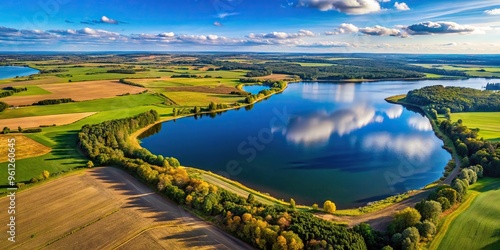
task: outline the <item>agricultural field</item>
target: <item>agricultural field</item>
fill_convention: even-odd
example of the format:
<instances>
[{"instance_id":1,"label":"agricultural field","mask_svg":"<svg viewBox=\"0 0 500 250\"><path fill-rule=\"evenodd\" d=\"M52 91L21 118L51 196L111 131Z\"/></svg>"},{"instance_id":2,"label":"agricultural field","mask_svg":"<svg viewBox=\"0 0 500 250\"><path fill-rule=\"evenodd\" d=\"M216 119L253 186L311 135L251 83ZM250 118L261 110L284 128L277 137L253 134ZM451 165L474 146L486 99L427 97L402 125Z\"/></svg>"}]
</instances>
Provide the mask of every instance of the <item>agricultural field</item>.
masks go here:
<instances>
[{"instance_id":1,"label":"agricultural field","mask_svg":"<svg viewBox=\"0 0 500 250\"><path fill-rule=\"evenodd\" d=\"M433 68L449 70L455 70L464 72L474 77L500 77L500 67L494 67L488 66L480 67L482 66L458 65L446 65L424 64L418 64L416 65L428 68Z\"/></svg>"},{"instance_id":2,"label":"agricultural field","mask_svg":"<svg viewBox=\"0 0 500 250\"><path fill-rule=\"evenodd\" d=\"M42 126L56 126L69 124L75 122L91 115L95 114L95 112L86 112L84 113L80 113L62 114L56 115L36 116L16 118L6 119L2 119L2 126L7 127L14 129L19 127L23 128L36 128Z\"/></svg>"},{"instance_id":3,"label":"agricultural field","mask_svg":"<svg viewBox=\"0 0 500 250\"><path fill-rule=\"evenodd\" d=\"M3 152L8 152L9 143L8 142L9 139L14 138L16 147L15 156L16 154L16 160L19 160L27 158L34 157L46 154L50 152L51 148L47 147L21 134L17 134L13 135L0 135L0 152L2 152L2 155L0 155L0 162L6 162L8 159L8 154Z\"/></svg>"},{"instance_id":4,"label":"agricultural field","mask_svg":"<svg viewBox=\"0 0 500 250\"><path fill-rule=\"evenodd\" d=\"M13 95L2 99L2 100L10 105L18 106L23 105L30 105L39 101L44 100L51 99L70 98L76 101L94 100L95 99L108 98L125 94L136 94L144 91L144 88L124 84L120 83L116 80L113 81L109 80L103 80L101 81L92 81L77 83L61 83L37 85L36 87L46 91L47 93L36 95L18 95L17 93ZM31 90L32 86L30 86L27 92Z\"/></svg>"},{"instance_id":5,"label":"agricultural field","mask_svg":"<svg viewBox=\"0 0 500 250\"><path fill-rule=\"evenodd\" d=\"M470 128L479 128L479 137L483 137L485 139L493 141L500 141L500 112L467 112L465 113L452 113L450 118L454 121L458 121L460 118L466 126Z\"/></svg>"},{"instance_id":6,"label":"agricultural field","mask_svg":"<svg viewBox=\"0 0 500 250\"><path fill-rule=\"evenodd\" d=\"M18 225L16 239L17 243L7 242L2 243L2 249L18 248L27 249L37 249L47 247L55 249L116 249L134 249L148 247L148 249L184 249L188 248L207 249L252 249L244 243L224 233L220 230L190 214L177 205L155 193L145 185L120 169L109 167L103 167L74 172L61 178L56 177L52 180L41 185L17 194L16 224ZM0 206L8 207L8 198L3 196L0 200ZM1 222L6 225L8 217L2 216ZM33 212L34 207L40 212Z\"/></svg>"},{"instance_id":7,"label":"agricultural field","mask_svg":"<svg viewBox=\"0 0 500 250\"><path fill-rule=\"evenodd\" d=\"M486 178L480 180L469 189L469 195L477 195L468 208L457 216L451 223L444 237L441 241L437 249L478 249L493 250L500 249L500 227L498 223L498 218L500 218L500 179Z\"/></svg>"}]
</instances>

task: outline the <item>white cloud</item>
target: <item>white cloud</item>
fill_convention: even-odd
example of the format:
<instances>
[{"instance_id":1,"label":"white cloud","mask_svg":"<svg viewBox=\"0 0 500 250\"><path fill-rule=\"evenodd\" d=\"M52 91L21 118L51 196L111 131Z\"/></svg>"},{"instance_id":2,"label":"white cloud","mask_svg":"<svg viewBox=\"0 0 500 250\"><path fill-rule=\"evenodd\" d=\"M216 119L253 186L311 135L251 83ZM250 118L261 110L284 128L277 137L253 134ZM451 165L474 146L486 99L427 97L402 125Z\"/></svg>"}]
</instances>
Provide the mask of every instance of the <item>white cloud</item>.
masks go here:
<instances>
[{"instance_id":1,"label":"white cloud","mask_svg":"<svg viewBox=\"0 0 500 250\"><path fill-rule=\"evenodd\" d=\"M350 23L343 23L337 27L335 31L325 32L326 35L333 35L342 34L357 33L359 30L359 28L354 25Z\"/></svg>"},{"instance_id":2,"label":"white cloud","mask_svg":"<svg viewBox=\"0 0 500 250\"><path fill-rule=\"evenodd\" d=\"M491 15L500 15L500 8L495 8L497 9L493 9L484 11L484 14Z\"/></svg>"},{"instance_id":3,"label":"white cloud","mask_svg":"<svg viewBox=\"0 0 500 250\"><path fill-rule=\"evenodd\" d=\"M222 19L226 17L231 16L237 15L240 13L230 12L223 12L218 14L217 13L216 17Z\"/></svg>"},{"instance_id":4,"label":"white cloud","mask_svg":"<svg viewBox=\"0 0 500 250\"><path fill-rule=\"evenodd\" d=\"M477 31L477 28L472 26L466 25L461 25L454 22L438 22L426 21L428 22L423 22L406 27L406 31L411 34L416 35L444 34L459 33L471 33Z\"/></svg>"},{"instance_id":5,"label":"white cloud","mask_svg":"<svg viewBox=\"0 0 500 250\"><path fill-rule=\"evenodd\" d=\"M407 4L403 2L399 3L400 2L395 2L394 6L395 8L396 9L400 11L409 11L410 9Z\"/></svg>"},{"instance_id":6,"label":"white cloud","mask_svg":"<svg viewBox=\"0 0 500 250\"><path fill-rule=\"evenodd\" d=\"M297 6L304 7L315 8L324 11L335 10L343 13L355 15L367 14L376 12L380 11L380 3L376 0L299 0Z\"/></svg>"},{"instance_id":7,"label":"white cloud","mask_svg":"<svg viewBox=\"0 0 500 250\"><path fill-rule=\"evenodd\" d=\"M360 32L367 35L376 36L393 36L404 37L405 35L401 30L388 28L377 25L376 26L363 28L359 29Z\"/></svg>"},{"instance_id":8,"label":"white cloud","mask_svg":"<svg viewBox=\"0 0 500 250\"><path fill-rule=\"evenodd\" d=\"M105 16L102 16L101 18L101 22L111 24L117 24L118 22L118 21L111 19Z\"/></svg>"}]
</instances>

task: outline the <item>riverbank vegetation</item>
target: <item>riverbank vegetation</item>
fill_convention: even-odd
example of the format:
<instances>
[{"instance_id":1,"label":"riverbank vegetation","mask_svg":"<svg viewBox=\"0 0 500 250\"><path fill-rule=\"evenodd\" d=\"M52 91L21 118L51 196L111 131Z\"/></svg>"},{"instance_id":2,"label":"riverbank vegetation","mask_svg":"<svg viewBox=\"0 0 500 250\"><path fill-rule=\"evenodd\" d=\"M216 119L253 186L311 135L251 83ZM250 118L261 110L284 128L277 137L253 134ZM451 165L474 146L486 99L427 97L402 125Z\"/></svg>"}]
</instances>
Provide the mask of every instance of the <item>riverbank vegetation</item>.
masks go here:
<instances>
[{"instance_id":1,"label":"riverbank vegetation","mask_svg":"<svg viewBox=\"0 0 500 250\"><path fill-rule=\"evenodd\" d=\"M450 185L439 185L430 193L427 199L415 205L415 209L409 208L397 213L387 232L391 236L390 245L396 249L418 249L420 245L425 245L432 240L434 235L439 232L438 242L432 242L434 246L438 245L451 220L441 220L442 213L450 209L455 210L459 207L461 202L467 201L466 205L470 204L467 199L470 186L485 176L500 177L500 144L478 138L478 129L468 129L461 120L454 122L450 121L451 117L451 111L472 111L499 110L500 106L496 93L457 87L430 86L410 91L406 97L400 96L386 99L391 102L414 105L423 109L431 121L438 126L439 132L445 135L445 137L453 143L453 153L457 155L461 168ZM439 119L438 113L443 113L446 119ZM488 221L485 217L479 221ZM485 227L485 222L479 227ZM457 236L448 236L452 239Z\"/></svg>"}]
</instances>

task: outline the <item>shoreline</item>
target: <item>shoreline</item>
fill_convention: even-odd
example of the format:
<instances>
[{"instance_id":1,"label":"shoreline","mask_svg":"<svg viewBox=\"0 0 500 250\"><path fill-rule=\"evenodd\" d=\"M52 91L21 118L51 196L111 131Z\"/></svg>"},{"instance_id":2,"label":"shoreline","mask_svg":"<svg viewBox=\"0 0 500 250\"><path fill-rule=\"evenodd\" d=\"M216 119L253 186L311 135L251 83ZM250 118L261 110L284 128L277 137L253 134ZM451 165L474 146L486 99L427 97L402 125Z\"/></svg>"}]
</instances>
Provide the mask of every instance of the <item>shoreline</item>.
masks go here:
<instances>
[{"instance_id":1,"label":"shoreline","mask_svg":"<svg viewBox=\"0 0 500 250\"><path fill-rule=\"evenodd\" d=\"M283 93L288 87L289 84L294 82L286 82L287 84L283 90L258 99L252 103L230 108L218 110L214 112L206 111L195 114L182 115L176 117L170 116L159 120L152 124L138 130L131 134L128 138L129 143L136 148L143 148L140 144L139 136L146 131L157 124L169 121L193 116L203 114L208 114L228 111L246 107L255 104L268 98L275 94ZM449 181L451 183L452 177L458 173L460 162L456 157L454 152L449 152L456 163L455 167L445 180L441 180L439 179L426 185L420 189L414 190L413 194L399 202L393 203L376 211L365 213L364 214L368 214L385 209L385 208L402 202L413 197L420 192L428 190L430 185L438 183L445 183ZM383 99L390 103L405 106L405 105L417 108L423 112L429 120L437 137L444 142L443 148L446 144L444 139L438 136L434 122L430 120L425 111L424 111L418 106L395 101L390 98L392 98L407 95L399 95L395 96L391 96ZM255 191L260 195L265 195L267 200L274 200L286 203L286 201L282 201L278 198L270 195L266 195L258 190L253 189L233 180L229 181L238 183L238 186L244 186L244 189ZM365 206L348 208L337 210L340 211L345 211L354 210L370 206L368 203ZM400 195L399 193L394 195L391 195L383 199L371 201L370 203L382 201L392 197ZM190 166L190 169L201 171L209 172L209 171ZM219 179L224 180L224 177L213 173L209 174L214 175ZM310 206L304 205L299 206L303 208L310 208ZM363 214L358 215L351 215L354 216L359 216Z\"/></svg>"}]
</instances>

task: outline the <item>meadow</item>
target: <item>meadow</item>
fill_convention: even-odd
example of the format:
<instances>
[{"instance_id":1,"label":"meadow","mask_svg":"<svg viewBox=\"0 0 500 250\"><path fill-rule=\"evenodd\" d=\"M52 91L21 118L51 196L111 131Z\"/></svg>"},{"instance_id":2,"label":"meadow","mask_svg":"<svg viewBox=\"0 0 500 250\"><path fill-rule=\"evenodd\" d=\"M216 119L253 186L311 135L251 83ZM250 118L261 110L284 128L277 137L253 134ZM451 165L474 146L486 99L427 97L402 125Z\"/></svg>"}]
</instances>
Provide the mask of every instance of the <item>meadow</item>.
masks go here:
<instances>
[{"instance_id":1,"label":"meadow","mask_svg":"<svg viewBox=\"0 0 500 250\"><path fill-rule=\"evenodd\" d=\"M458 121L460 118L466 126L470 128L479 128L479 137L482 138L493 141L500 141L500 112L466 112L462 113L452 113L450 118L454 121Z\"/></svg>"},{"instance_id":2,"label":"meadow","mask_svg":"<svg viewBox=\"0 0 500 250\"><path fill-rule=\"evenodd\" d=\"M469 206L462 212L450 223L445 235L441 241L433 242L433 247L440 243L437 249L482 249L489 250L500 249L500 228L498 222L498 218L500 218L500 179L485 178L480 180L469 189L469 195L473 199ZM462 206L466 206L465 202Z\"/></svg>"}]
</instances>

